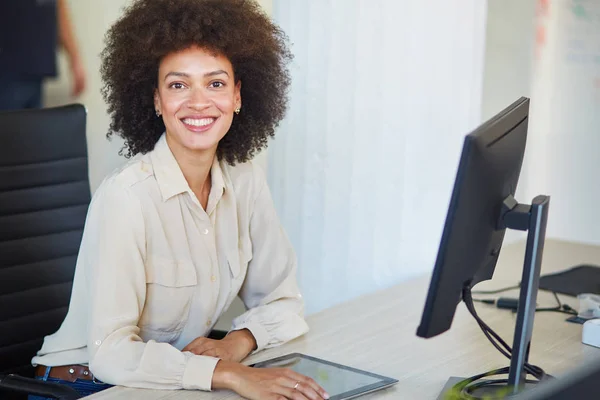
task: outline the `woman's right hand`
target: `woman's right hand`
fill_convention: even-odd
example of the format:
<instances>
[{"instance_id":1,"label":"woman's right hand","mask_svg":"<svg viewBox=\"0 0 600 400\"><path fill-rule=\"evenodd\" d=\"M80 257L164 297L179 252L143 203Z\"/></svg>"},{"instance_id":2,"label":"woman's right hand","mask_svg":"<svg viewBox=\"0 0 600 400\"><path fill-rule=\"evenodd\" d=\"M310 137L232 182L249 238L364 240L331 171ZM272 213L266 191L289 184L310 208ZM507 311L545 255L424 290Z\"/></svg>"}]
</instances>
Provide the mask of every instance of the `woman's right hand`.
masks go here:
<instances>
[{"instance_id":1,"label":"woman's right hand","mask_svg":"<svg viewBox=\"0 0 600 400\"><path fill-rule=\"evenodd\" d=\"M326 400L330 396L314 380L287 368L253 368L237 363L220 360L215 369L212 382L214 389L229 389L250 400Z\"/></svg>"}]
</instances>

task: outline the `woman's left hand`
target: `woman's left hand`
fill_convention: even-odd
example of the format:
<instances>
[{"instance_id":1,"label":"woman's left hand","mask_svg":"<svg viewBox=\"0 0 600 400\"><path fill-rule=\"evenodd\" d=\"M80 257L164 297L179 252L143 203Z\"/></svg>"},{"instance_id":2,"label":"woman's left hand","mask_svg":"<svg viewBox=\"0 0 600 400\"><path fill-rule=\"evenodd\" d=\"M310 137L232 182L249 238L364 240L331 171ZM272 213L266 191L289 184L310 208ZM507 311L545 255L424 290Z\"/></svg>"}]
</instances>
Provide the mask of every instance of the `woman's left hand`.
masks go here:
<instances>
[{"instance_id":1,"label":"woman's left hand","mask_svg":"<svg viewBox=\"0 0 600 400\"><path fill-rule=\"evenodd\" d=\"M182 351L188 351L194 354L216 357L222 360L236 362L241 362L250 352L256 348L256 342L249 330L245 329L238 331L234 331L230 333L221 340L216 340L203 337L199 337L195 339L185 347Z\"/></svg>"}]
</instances>

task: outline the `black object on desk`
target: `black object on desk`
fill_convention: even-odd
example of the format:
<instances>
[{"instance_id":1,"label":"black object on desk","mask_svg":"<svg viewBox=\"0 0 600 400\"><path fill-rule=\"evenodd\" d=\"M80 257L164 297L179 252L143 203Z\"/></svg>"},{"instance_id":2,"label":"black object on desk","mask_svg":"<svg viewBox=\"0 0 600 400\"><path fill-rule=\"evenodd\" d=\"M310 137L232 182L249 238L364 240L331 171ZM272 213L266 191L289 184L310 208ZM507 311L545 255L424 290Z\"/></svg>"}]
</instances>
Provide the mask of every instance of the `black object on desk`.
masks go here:
<instances>
[{"instance_id":1,"label":"black object on desk","mask_svg":"<svg viewBox=\"0 0 600 400\"><path fill-rule=\"evenodd\" d=\"M539 286L540 289L577 297L579 294L588 293L600 295L600 267L593 265L579 265L565 271L541 276Z\"/></svg>"}]
</instances>

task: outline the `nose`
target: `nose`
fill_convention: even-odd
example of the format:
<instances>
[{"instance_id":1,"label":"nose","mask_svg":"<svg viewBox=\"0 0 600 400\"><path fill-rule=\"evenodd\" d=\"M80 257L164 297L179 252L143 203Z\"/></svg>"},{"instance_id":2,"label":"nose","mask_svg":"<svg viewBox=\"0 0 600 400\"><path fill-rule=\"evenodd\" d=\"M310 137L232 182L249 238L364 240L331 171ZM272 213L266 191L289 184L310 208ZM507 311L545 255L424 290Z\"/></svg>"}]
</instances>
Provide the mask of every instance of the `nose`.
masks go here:
<instances>
[{"instance_id":1,"label":"nose","mask_svg":"<svg viewBox=\"0 0 600 400\"><path fill-rule=\"evenodd\" d=\"M206 108L210 106L210 99L202 88L195 88L190 91L190 95L188 101L188 107L197 110L201 110Z\"/></svg>"}]
</instances>

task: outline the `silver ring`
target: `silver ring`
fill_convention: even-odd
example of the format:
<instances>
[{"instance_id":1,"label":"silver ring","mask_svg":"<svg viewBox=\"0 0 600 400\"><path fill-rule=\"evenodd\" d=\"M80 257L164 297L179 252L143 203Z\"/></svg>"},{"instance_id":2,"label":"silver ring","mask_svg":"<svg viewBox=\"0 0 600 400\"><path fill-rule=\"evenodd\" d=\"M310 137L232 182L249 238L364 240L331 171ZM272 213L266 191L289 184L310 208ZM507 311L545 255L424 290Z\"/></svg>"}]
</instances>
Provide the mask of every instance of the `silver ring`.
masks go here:
<instances>
[{"instance_id":1,"label":"silver ring","mask_svg":"<svg viewBox=\"0 0 600 400\"><path fill-rule=\"evenodd\" d=\"M295 389L296 391L299 386L300 382L298 381L297 381L294 387L294 391Z\"/></svg>"}]
</instances>

